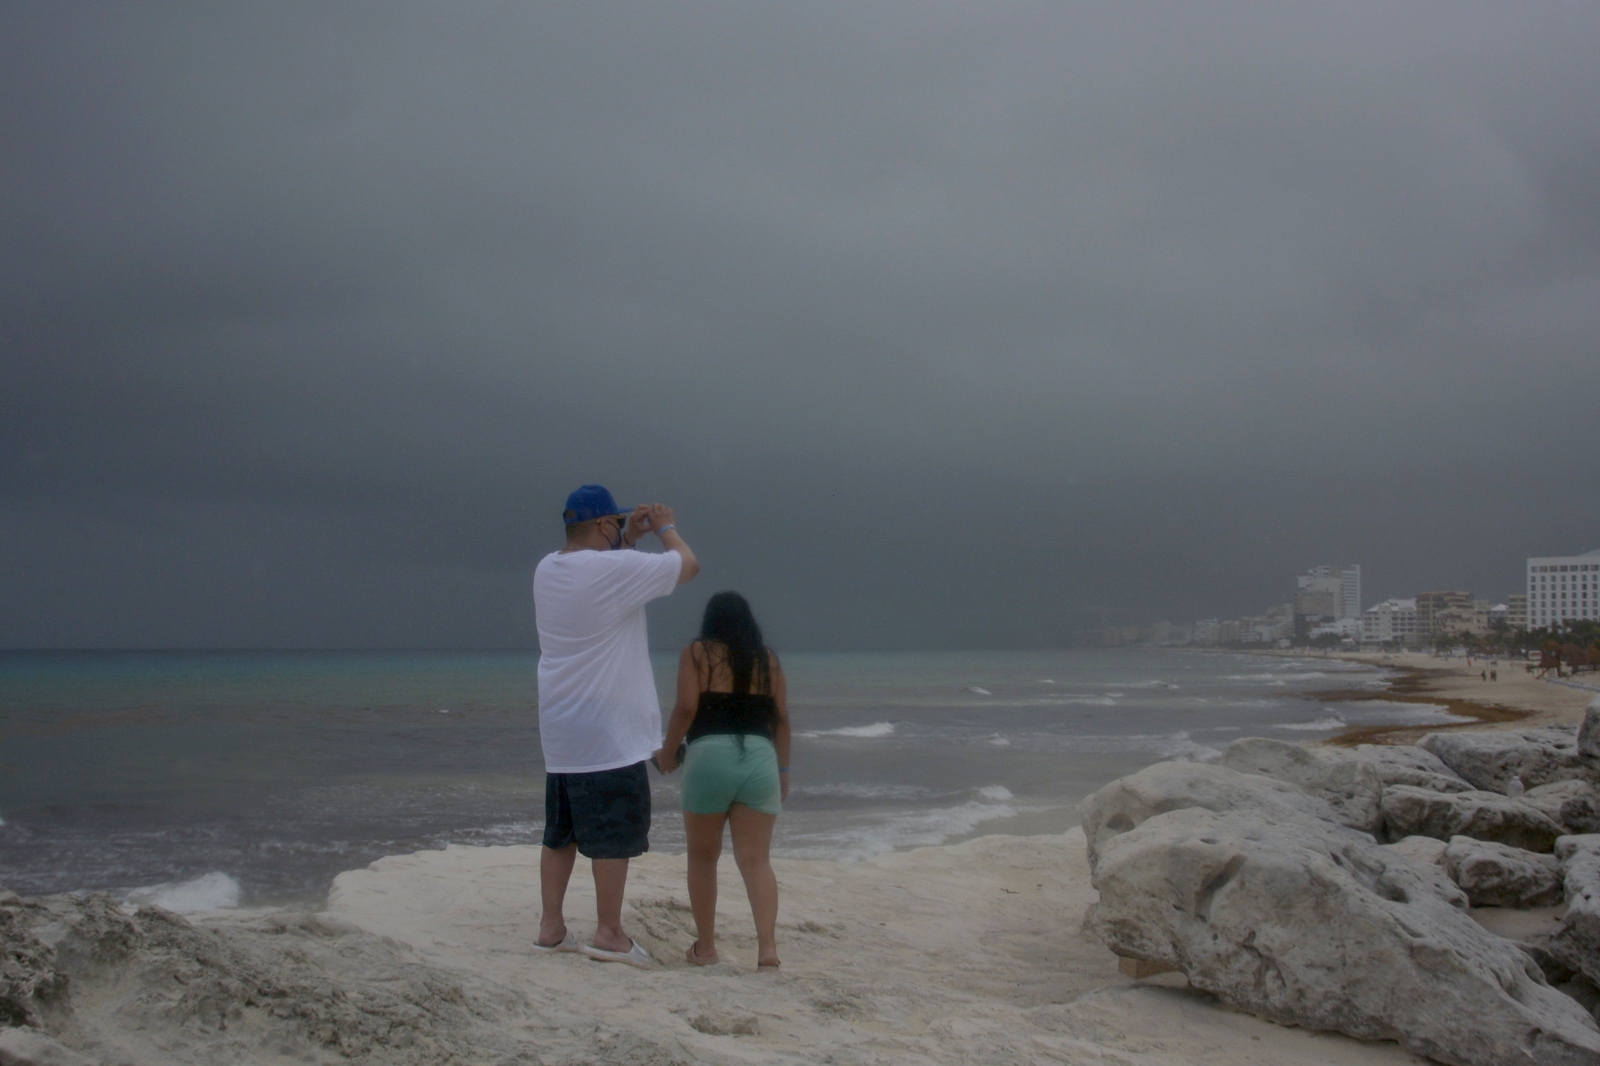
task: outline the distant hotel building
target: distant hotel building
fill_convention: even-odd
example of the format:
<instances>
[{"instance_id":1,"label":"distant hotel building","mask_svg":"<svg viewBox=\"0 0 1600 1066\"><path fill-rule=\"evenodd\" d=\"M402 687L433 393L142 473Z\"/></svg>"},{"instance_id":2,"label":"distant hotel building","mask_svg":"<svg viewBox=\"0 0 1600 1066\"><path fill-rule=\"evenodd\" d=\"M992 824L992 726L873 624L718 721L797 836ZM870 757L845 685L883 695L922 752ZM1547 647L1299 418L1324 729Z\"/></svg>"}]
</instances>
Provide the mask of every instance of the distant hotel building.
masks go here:
<instances>
[{"instance_id":1,"label":"distant hotel building","mask_svg":"<svg viewBox=\"0 0 1600 1066\"><path fill-rule=\"evenodd\" d=\"M1600 548L1582 555L1563 557L1528 557L1527 562L1527 626L1531 629L1543 628L1576 619L1600 620Z\"/></svg>"},{"instance_id":2,"label":"distant hotel building","mask_svg":"<svg viewBox=\"0 0 1600 1066\"><path fill-rule=\"evenodd\" d=\"M1293 634L1296 643L1303 644L1309 640L1312 629L1345 620L1360 620L1362 616L1360 601L1361 592L1360 567L1354 564L1337 572L1329 565L1318 566L1298 577L1293 605Z\"/></svg>"},{"instance_id":3,"label":"distant hotel building","mask_svg":"<svg viewBox=\"0 0 1600 1066\"><path fill-rule=\"evenodd\" d=\"M1487 627L1488 604L1479 604L1470 592L1455 590L1418 593L1416 600L1417 623L1419 635L1424 638L1439 637L1454 633L1482 633Z\"/></svg>"},{"instance_id":4,"label":"distant hotel building","mask_svg":"<svg viewBox=\"0 0 1600 1066\"><path fill-rule=\"evenodd\" d=\"M1528 596L1524 593L1515 593L1508 596L1506 621L1511 628L1526 630L1528 626Z\"/></svg>"},{"instance_id":5,"label":"distant hotel building","mask_svg":"<svg viewBox=\"0 0 1600 1066\"><path fill-rule=\"evenodd\" d=\"M1340 619L1358 619L1362 618L1361 597L1361 577L1359 564L1353 564L1340 571Z\"/></svg>"},{"instance_id":6,"label":"distant hotel building","mask_svg":"<svg viewBox=\"0 0 1600 1066\"><path fill-rule=\"evenodd\" d=\"M1419 643L1417 600L1413 598L1392 598L1365 610L1362 620L1362 641L1368 643L1413 645Z\"/></svg>"}]
</instances>

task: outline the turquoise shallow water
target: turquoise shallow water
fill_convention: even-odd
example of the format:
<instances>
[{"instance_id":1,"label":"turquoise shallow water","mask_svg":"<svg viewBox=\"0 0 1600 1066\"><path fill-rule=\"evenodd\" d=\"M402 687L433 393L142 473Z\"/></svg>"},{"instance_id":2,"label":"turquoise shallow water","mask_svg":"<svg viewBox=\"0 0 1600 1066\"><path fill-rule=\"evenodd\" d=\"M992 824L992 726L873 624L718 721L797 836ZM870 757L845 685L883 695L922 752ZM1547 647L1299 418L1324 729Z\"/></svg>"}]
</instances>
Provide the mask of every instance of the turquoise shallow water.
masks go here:
<instances>
[{"instance_id":1,"label":"turquoise shallow water","mask_svg":"<svg viewBox=\"0 0 1600 1066\"><path fill-rule=\"evenodd\" d=\"M104 888L123 893L167 887L169 898L244 904L321 899L335 874L390 854L446 845L537 842L542 826L542 772L537 729L533 653L0 652L0 885L25 893ZM1078 799L1111 779L1160 758L1212 758L1233 738L1254 733L1306 740L1350 723L1429 713L1303 697L1316 691L1382 685L1376 671L1326 661L1151 651L785 655L795 730L794 789L774 841L781 854L851 858L985 832L1058 831L1074 824ZM653 848L681 847L675 778L656 778ZM659 692L670 697L675 655L656 658Z\"/></svg>"}]
</instances>

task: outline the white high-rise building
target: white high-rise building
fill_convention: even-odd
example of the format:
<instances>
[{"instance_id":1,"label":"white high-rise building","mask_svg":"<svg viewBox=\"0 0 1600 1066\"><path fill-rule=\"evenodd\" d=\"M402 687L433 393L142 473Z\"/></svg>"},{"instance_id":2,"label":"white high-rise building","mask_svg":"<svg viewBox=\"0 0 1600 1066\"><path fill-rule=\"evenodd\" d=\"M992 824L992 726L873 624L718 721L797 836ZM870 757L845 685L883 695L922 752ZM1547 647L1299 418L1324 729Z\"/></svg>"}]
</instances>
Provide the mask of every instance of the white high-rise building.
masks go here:
<instances>
[{"instance_id":1,"label":"white high-rise building","mask_svg":"<svg viewBox=\"0 0 1600 1066\"><path fill-rule=\"evenodd\" d=\"M1352 564L1338 571L1327 565L1316 566L1297 578L1297 613L1312 615L1322 614L1335 619L1360 619L1362 615L1360 565Z\"/></svg>"},{"instance_id":2,"label":"white high-rise building","mask_svg":"<svg viewBox=\"0 0 1600 1066\"><path fill-rule=\"evenodd\" d=\"M1362 622L1362 641L1370 643L1394 643L1410 645L1419 642L1417 618L1417 602L1415 598L1391 598L1364 611Z\"/></svg>"},{"instance_id":3,"label":"white high-rise building","mask_svg":"<svg viewBox=\"0 0 1600 1066\"><path fill-rule=\"evenodd\" d=\"M1570 620L1581 619L1593 620L1600 619L1600 548L1581 555L1562 557L1528 557L1527 562L1527 624L1530 629L1544 628Z\"/></svg>"},{"instance_id":4,"label":"white high-rise building","mask_svg":"<svg viewBox=\"0 0 1600 1066\"><path fill-rule=\"evenodd\" d=\"M1339 618L1344 619L1362 619L1361 594L1361 576L1359 564L1352 564L1342 569L1340 577L1340 607Z\"/></svg>"}]
</instances>

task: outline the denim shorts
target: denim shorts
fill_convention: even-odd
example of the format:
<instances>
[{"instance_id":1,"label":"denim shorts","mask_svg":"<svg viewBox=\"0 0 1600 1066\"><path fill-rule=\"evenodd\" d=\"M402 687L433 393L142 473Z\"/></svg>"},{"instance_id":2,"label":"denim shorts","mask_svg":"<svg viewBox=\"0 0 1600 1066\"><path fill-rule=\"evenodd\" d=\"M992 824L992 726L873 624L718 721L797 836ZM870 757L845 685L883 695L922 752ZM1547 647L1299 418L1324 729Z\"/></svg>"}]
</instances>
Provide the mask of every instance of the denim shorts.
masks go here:
<instances>
[{"instance_id":1,"label":"denim shorts","mask_svg":"<svg viewBox=\"0 0 1600 1066\"><path fill-rule=\"evenodd\" d=\"M651 814L651 790L645 761L630 766L587 773L546 773L546 818L543 845L558 850L576 842L579 853L590 859L614 859L631 858L647 852Z\"/></svg>"}]
</instances>

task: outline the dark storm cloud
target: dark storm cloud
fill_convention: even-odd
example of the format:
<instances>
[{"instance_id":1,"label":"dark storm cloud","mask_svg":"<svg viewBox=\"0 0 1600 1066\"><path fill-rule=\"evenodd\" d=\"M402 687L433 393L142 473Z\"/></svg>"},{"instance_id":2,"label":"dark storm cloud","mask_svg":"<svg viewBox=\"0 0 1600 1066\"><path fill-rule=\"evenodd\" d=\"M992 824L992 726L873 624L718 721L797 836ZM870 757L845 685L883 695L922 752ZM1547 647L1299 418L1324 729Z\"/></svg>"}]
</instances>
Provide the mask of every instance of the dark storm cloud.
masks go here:
<instances>
[{"instance_id":1,"label":"dark storm cloud","mask_svg":"<svg viewBox=\"0 0 1600 1066\"><path fill-rule=\"evenodd\" d=\"M10 7L1 15L0 293L6 382L0 400L0 644L526 644L526 578L566 489L586 479L677 504L715 586L746 588L788 644L880 646L1059 642L1082 616L1233 613L1282 599L1292 573L1318 561L1361 560L1379 596L1446 584L1503 597L1528 554L1600 547L1600 505L1570 484L1592 432L1600 294L1600 16L1586 5L1348 5L1303 10L1246 5L315 5ZM658 632L678 637L694 602L668 605Z\"/></svg>"}]
</instances>

